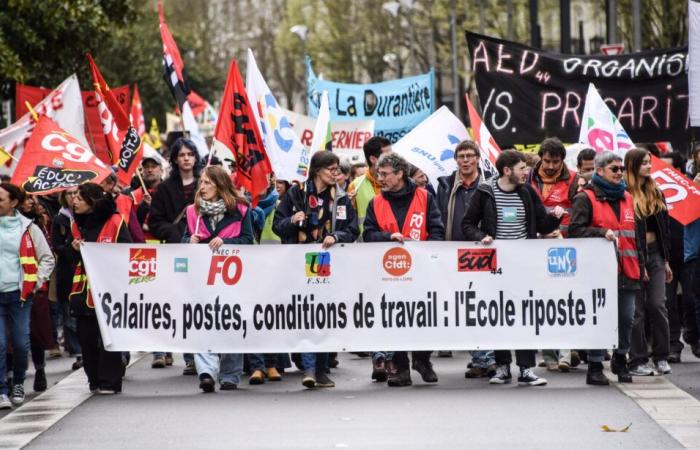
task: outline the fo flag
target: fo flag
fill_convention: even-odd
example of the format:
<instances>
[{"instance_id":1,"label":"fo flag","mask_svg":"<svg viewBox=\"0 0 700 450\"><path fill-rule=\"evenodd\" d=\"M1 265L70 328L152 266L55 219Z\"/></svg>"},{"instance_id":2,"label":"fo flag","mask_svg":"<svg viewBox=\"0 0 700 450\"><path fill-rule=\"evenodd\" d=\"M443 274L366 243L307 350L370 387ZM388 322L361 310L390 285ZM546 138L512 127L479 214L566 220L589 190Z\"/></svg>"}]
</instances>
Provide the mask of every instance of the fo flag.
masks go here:
<instances>
[{"instance_id":1,"label":"fo flag","mask_svg":"<svg viewBox=\"0 0 700 450\"><path fill-rule=\"evenodd\" d=\"M26 145L12 178L12 183L22 187L27 193L42 195L49 194L80 185L87 182L99 183L110 174L111 170L77 139L62 129L52 120L45 116L41 116Z\"/></svg>"},{"instance_id":2,"label":"fo flag","mask_svg":"<svg viewBox=\"0 0 700 450\"><path fill-rule=\"evenodd\" d=\"M214 138L228 149L234 157L238 175L236 181L238 185L243 187L252 194L253 206L257 205L258 198L268 187L268 175L272 172L270 163L265 151L262 140L236 61L232 59L227 80L225 87L215 131Z\"/></svg>"},{"instance_id":3,"label":"fo flag","mask_svg":"<svg viewBox=\"0 0 700 450\"><path fill-rule=\"evenodd\" d=\"M99 106L103 130L112 151L112 162L117 165L117 174L119 182L123 185L129 185L132 177L142 158L141 139L138 133L131 124L126 113L111 91L90 54L88 52L87 57L89 61L94 83L96 96Z\"/></svg>"},{"instance_id":4,"label":"fo flag","mask_svg":"<svg viewBox=\"0 0 700 450\"><path fill-rule=\"evenodd\" d=\"M497 144L468 97L469 96L465 96L468 108L472 138L476 141L480 148L482 171L487 171L494 175L497 171L495 169L496 160L502 151Z\"/></svg>"}]
</instances>

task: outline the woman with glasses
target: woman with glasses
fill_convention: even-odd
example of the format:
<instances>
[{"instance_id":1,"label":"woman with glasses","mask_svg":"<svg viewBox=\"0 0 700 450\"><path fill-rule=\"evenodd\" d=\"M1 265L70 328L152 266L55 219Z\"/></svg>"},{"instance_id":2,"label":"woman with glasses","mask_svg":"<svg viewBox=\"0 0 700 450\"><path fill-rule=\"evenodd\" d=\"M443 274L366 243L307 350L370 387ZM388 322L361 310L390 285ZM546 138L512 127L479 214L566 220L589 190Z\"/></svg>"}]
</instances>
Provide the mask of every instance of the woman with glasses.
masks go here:
<instances>
[{"instance_id":1,"label":"woman with glasses","mask_svg":"<svg viewBox=\"0 0 700 450\"><path fill-rule=\"evenodd\" d=\"M351 202L346 193L336 183L339 160L337 155L328 151L318 151L311 157L308 180L302 185L293 185L282 199L275 212L273 231L281 238L282 244L321 244L322 249L327 249L336 243L350 243L356 240L358 233L357 219ZM334 387L335 383L327 375L328 353L302 353L304 372L302 383L306 388L323 387Z\"/></svg>"}]
</instances>

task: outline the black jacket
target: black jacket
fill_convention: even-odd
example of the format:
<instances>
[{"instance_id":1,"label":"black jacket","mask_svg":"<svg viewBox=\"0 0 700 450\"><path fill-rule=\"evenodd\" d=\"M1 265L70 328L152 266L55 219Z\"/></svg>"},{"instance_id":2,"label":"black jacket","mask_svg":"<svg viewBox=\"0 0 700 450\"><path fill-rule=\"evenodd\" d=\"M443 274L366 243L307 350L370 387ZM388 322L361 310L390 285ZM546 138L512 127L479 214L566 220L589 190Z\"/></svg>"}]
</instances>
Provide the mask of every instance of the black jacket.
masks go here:
<instances>
[{"instance_id":1,"label":"black jacket","mask_svg":"<svg viewBox=\"0 0 700 450\"><path fill-rule=\"evenodd\" d=\"M415 183L408 179L405 188L398 192L389 192L381 191L380 195L390 202L391 209L396 219L399 230L403 228L407 213L417 187ZM440 213L433 195L428 191L427 202L427 225L428 241L443 241L445 232ZM378 222L373 208L374 198L368 203L367 213L364 224L363 239L364 242L385 242L390 241L391 233L383 231L379 228Z\"/></svg>"},{"instance_id":2,"label":"black jacket","mask_svg":"<svg viewBox=\"0 0 700 450\"><path fill-rule=\"evenodd\" d=\"M184 211L187 205L184 194L182 182L180 176L171 176L160 184L153 195L148 220L149 229L156 237L168 243L180 243L186 230L186 219ZM199 179L195 178L195 186ZM180 219L175 223L179 215Z\"/></svg>"},{"instance_id":3,"label":"black jacket","mask_svg":"<svg viewBox=\"0 0 700 450\"><path fill-rule=\"evenodd\" d=\"M273 230L280 238L282 244L294 244L299 243L299 227L290 220L296 212L309 210L305 200L304 189L295 183L286 193L278 205L274 213ZM319 238L319 242L327 235L334 235L336 242L347 243L355 242L359 234L356 213L348 196L340 187L336 185L335 198L330 210L332 223L330 233L323 229ZM343 219L343 210L345 211Z\"/></svg>"},{"instance_id":4,"label":"black jacket","mask_svg":"<svg viewBox=\"0 0 700 450\"><path fill-rule=\"evenodd\" d=\"M71 231L71 219L66 215L59 212L54 218L52 222L52 242L53 248L56 258L56 279L55 277L57 299L60 303L67 301L71 290L73 277L78 260L76 258L76 253L71 246L73 239Z\"/></svg>"},{"instance_id":5,"label":"black jacket","mask_svg":"<svg viewBox=\"0 0 700 450\"><path fill-rule=\"evenodd\" d=\"M438 189L436 198L446 232L453 224L448 223L448 209L449 199L457 177L457 170L450 175L438 178ZM455 216L459 216L461 211L461 217L453 217L454 224L459 224L460 230L452 229L452 240L458 240L462 236L461 223L472 196L479 184L483 182L483 179L479 173L473 187L466 188L459 186L456 196L460 194L460 190L465 192L461 195L469 196L465 206L460 206L455 200L454 212Z\"/></svg>"},{"instance_id":6,"label":"black jacket","mask_svg":"<svg viewBox=\"0 0 700 450\"><path fill-rule=\"evenodd\" d=\"M492 183L482 183L478 187L471 200L469 208L462 222L462 231L466 239L470 241L479 241L488 235L495 239L497 228L497 211ZM521 199L525 209L527 228L527 239L535 239L539 233L544 235L550 233L558 228L560 220L548 214L538 195L529 184L518 185L516 191Z\"/></svg>"}]
</instances>

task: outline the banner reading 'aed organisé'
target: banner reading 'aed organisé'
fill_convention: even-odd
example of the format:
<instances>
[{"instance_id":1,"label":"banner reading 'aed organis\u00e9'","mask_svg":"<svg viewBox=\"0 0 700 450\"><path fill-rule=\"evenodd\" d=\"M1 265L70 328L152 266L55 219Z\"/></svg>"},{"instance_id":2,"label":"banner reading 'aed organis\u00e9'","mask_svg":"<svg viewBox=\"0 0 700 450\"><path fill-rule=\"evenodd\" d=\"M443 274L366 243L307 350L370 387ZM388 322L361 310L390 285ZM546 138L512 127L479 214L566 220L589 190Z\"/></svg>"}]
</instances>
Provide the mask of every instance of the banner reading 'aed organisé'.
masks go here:
<instances>
[{"instance_id":1,"label":"banner reading 'aed organis\u00e9'","mask_svg":"<svg viewBox=\"0 0 700 450\"><path fill-rule=\"evenodd\" d=\"M106 348L115 352L128 350L241 353L262 352L358 351L371 349L412 350L450 349L611 348L617 344L617 265L612 243L601 239L501 241L489 247L463 242L408 243L404 246L388 243L338 245L324 252L319 245L247 246L224 246L213 254L206 245L84 244L81 251L91 285L98 320Z\"/></svg>"}]
</instances>

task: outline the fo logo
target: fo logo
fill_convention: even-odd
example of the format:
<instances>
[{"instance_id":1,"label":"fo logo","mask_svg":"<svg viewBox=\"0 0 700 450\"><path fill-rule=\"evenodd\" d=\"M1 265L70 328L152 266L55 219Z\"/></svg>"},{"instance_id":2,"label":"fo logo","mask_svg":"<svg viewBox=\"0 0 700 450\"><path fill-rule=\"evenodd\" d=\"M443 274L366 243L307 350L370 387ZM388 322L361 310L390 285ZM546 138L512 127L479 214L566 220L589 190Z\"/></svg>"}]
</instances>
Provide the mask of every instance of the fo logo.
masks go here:
<instances>
[{"instance_id":1,"label":"fo logo","mask_svg":"<svg viewBox=\"0 0 700 450\"><path fill-rule=\"evenodd\" d=\"M575 248L565 247L559 248L548 248L547 255L548 271L551 276L574 276L577 269L577 254Z\"/></svg>"},{"instance_id":2,"label":"fo logo","mask_svg":"<svg viewBox=\"0 0 700 450\"><path fill-rule=\"evenodd\" d=\"M155 280L157 264L157 249L153 248L131 248L129 251L129 284L134 284L153 281Z\"/></svg>"},{"instance_id":3,"label":"fo logo","mask_svg":"<svg viewBox=\"0 0 700 450\"><path fill-rule=\"evenodd\" d=\"M409 252L403 248L399 247L395 247L388 250L383 257L383 269L391 276L398 277L402 276L409 272L412 266L412 258Z\"/></svg>"},{"instance_id":4,"label":"fo logo","mask_svg":"<svg viewBox=\"0 0 700 450\"><path fill-rule=\"evenodd\" d=\"M329 252L311 252L305 254L305 270L307 278L326 277L330 277L331 273L331 257Z\"/></svg>"}]
</instances>

